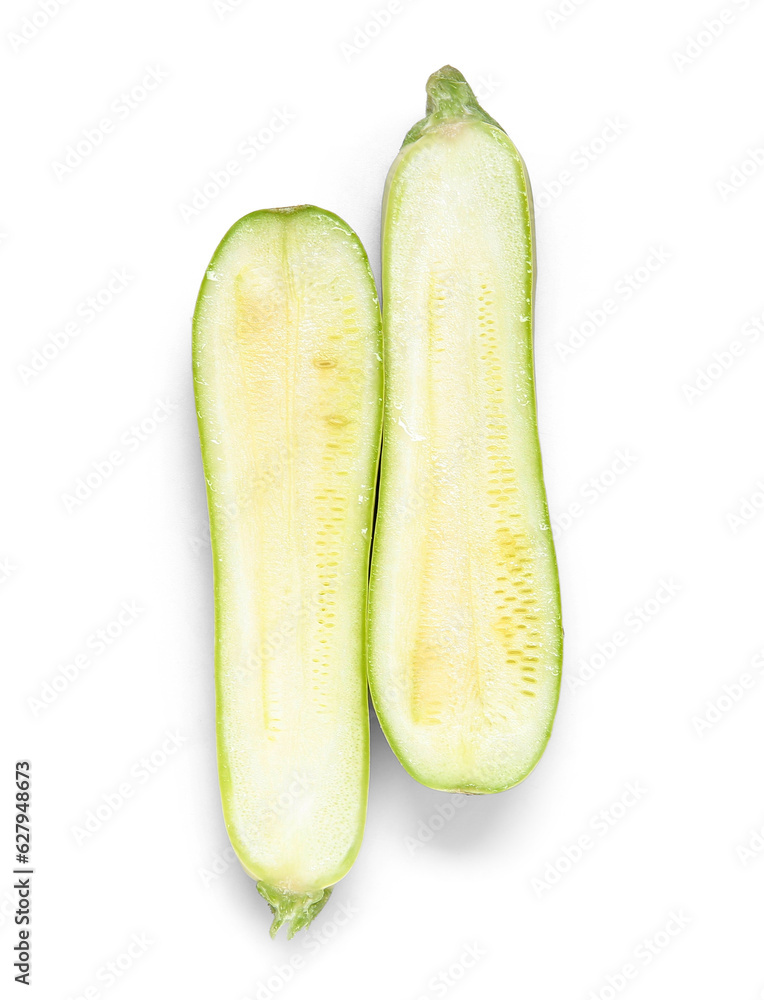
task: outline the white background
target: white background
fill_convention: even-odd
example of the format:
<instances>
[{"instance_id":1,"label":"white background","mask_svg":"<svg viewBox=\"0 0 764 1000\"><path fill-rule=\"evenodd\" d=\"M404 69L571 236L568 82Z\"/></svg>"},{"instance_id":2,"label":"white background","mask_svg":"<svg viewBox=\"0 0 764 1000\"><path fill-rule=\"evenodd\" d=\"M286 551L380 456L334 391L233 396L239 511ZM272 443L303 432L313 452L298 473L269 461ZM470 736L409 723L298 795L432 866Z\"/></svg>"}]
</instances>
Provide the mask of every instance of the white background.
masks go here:
<instances>
[{"instance_id":1,"label":"white background","mask_svg":"<svg viewBox=\"0 0 764 1000\"><path fill-rule=\"evenodd\" d=\"M3 807L0 855L0 982L9 995L62 998L415 998L741 998L764 997L762 926L764 787L764 672L750 663L764 644L762 565L764 514L744 504L764 482L764 345L745 322L762 316L764 169L751 158L730 191L720 187L764 141L761 113L764 3L579 0L555 20L553 1L425 0L272 4L246 0L217 13L213 0L69 0L22 45L12 37L38 8L32 0L7 0L2 11L1 401L2 425L1 558ZM451 798L419 786L400 768L374 723L368 826L361 854L306 938L269 940L267 907L227 852L214 761L211 564L190 370L190 319L204 267L228 225L252 209L312 202L337 212L358 231L379 274L379 215L383 179L406 131L424 112L426 76L448 61L462 70L525 155L536 193L539 266L536 349L540 427L551 513L556 520L566 634L565 678L553 739L540 765L519 788L436 813ZM33 988L12 983L13 763L19 756L33 761ZM115 126L80 164L59 178L53 166L105 116ZM181 207L234 157L241 171L188 222ZM85 323L79 304L107 285L113 267L131 278L92 322ZM559 346L609 297L618 310L564 359ZM279 111L294 119L248 161L236 149ZM80 504L65 496L115 450L122 464ZM127 117L113 110L151 66L167 76ZM99 655L90 636L113 620L125 600L141 611ZM71 320L81 323L75 338L30 376L32 359ZM121 784L132 794L90 834L76 832ZM581 685L570 684L617 630L628 640ZM681 589L637 631L633 623L665 580ZM711 373L692 401L686 390L737 339L745 351ZM104 968L125 952L134 934L145 939L112 984ZM746 671L752 684L735 703L724 694ZM619 449L634 457L623 475L607 475ZM617 805L631 781L643 789L629 809ZM668 258L658 270L637 272L655 249ZM682 913L682 932L660 936L673 911ZM591 147L612 118L622 134ZM570 846L587 833L589 847L575 864ZM482 953L470 969L459 964L468 944ZM163 422L150 424L159 400L173 404ZM624 285L635 272L647 280L627 299ZM643 941L658 934L658 953L648 962ZM138 443L129 429L142 421L153 431ZM606 835L596 816L616 803ZM365 31L375 9L388 24ZM732 14L710 34L702 22ZM592 501L590 479L609 486Z\"/></svg>"}]
</instances>

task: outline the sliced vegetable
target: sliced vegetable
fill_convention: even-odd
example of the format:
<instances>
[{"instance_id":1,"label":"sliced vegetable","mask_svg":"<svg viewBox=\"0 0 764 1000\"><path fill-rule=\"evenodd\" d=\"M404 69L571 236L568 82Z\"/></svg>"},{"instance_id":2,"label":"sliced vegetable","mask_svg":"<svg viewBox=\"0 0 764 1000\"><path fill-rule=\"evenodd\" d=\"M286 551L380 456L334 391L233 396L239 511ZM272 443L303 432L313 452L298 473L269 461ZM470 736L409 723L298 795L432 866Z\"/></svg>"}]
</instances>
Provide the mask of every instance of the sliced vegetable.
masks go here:
<instances>
[{"instance_id":1,"label":"sliced vegetable","mask_svg":"<svg viewBox=\"0 0 764 1000\"><path fill-rule=\"evenodd\" d=\"M382 377L379 307L366 255L355 233L337 216L312 206L255 212L239 220L227 233L213 257L200 290L194 318L194 378L211 527L215 582L217 731L219 774L225 820L235 852L275 914L271 933L289 921L289 936L308 924L326 902L332 885L347 873L359 850L365 818L368 780L368 715L365 663L365 621L369 547L380 433Z\"/></svg>"},{"instance_id":2,"label":"sliced vegetable","mask_svg":"<svg viewBox=\"0 0 764 1000\"><path fill-rule=\"evenodd\" d=\"M536 764L549 738L559 693L562 639L558 577L544 487L536 419L532 335L535 266L531 190L523 160L504 131L483 111L461 73L447 66L429 79L427 116L410 130L388 176L383 214L383 290L386 381L383 454L370 590L370 684L377 715L392 747L411 775L432 788L477 793L501 791L522 780Z\"/></svg>"}]
</instances>

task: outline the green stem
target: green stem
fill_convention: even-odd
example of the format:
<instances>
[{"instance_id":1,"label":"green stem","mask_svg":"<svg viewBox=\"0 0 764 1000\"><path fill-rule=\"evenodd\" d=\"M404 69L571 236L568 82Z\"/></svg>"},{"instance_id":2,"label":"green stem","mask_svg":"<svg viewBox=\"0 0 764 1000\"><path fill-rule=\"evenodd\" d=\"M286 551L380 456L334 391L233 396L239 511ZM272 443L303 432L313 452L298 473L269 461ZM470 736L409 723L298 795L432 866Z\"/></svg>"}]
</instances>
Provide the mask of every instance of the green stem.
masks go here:
<instances>
[{"instance_id":1,"label":"green stem","mask_svg":"<svg viewBox=\"0 0 764 1000\"><path fill-rule=\"evenodd\" d=\"M404 146L419 139L423 134L444 125L461 121L476 120L483 121L500 129L502 127L482 109L473 91L462 74L456 69L447 65L432 74L427 83L427 94L426 117L413 126L404 139Z\"/></svg>"},{"instance_id":2,"label":"green stem","mask_svg":"<svg viewBox=\"0 0 764 1000\"><path fill-rule=\"evenodd\" d=\"M312 893L291 893L259 881L256 885L258 891L268 904L274 916L270 931L271 937L275 937L276 933L284 923L289 922L288 931L288 938L292 938L296 932L308 926L326 903L331 893L329 888Z\"/></svg>"}]
</instances>

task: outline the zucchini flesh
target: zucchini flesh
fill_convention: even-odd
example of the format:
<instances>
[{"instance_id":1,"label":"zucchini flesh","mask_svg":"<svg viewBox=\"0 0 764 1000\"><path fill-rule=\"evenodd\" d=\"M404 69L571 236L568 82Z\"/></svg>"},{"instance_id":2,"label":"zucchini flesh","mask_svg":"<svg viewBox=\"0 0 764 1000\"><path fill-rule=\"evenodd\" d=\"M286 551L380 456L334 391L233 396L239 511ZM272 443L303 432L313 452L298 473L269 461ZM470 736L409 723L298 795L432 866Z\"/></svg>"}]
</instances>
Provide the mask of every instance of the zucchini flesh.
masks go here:
<instances>
[{"instance_id":1,"label":"zucchini flesh","mask_svg":"<svg viewBox=\"0 0 764 1000\"><path fill-rule=\"evenodd\" d=\"M549 737L559 695L562 637L558 576L544 488L536 418L532 334L535 263L531 190L523 160L506 134L480 107L461 74L447 66L428 81L428 116L411 130L388 176L383 211L383 313L385 356L384 439L370 588L370 688L380 724L400 760L416 779L433 788L478 793L501 791L521 781L539 760Z\"/></svg>"},{"instance_id":2,"label":"zucchini flesh","mask_svg":"<svg viewBox=\"0 0 764 1000\"><path fill-rule=\"evenodd\" d=\"M193 354L196 401L210 515L215 582L217 739L219 775L225 821L235 852L275 914L271 933L288 920L289 936L309 923L327 900L331 886L348 871L359 849L365 819L368 781L368 711L365 662L365 619L369 549L380 434L382 373L379 306L366 255L355 233L337 216L309 205L254 213L236 222L219 245L203 281L195 310Z\"/></svg>"}]
</instances>

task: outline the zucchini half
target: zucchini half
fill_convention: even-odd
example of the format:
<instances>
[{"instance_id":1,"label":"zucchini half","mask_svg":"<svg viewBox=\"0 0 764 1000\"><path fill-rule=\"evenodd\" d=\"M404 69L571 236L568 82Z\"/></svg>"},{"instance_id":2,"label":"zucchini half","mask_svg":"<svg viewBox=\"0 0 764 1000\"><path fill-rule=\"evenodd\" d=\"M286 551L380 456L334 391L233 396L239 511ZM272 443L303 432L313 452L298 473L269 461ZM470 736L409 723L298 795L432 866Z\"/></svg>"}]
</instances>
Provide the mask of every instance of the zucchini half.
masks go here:
<instances>
[{"instance_id":1,"label":"zucchini half","mask_svg":"<svg viewBox=\"0 0 764 1000\"><path fill-rule=\"evenodd\" d=\"M483 111L461 73L445 66L428 80L427 116L410 130L388 176L383 209L383 309L385 373L384 439L370 588L370 687L379 722L401 762L416 780L437 789L475 793L499 792L523 780L539 759L549 738L558 699L561 669L562 633L558 575L545 493L537 428L532 339L535 266L532 200L528 174L517 149L499 125Z\"/></svg>"},{"instance_id":2,"label":"zucchini half","mask_svg":"<svg viewBox=\"0 0 764 1000\"><path fill-rule=\"evenodd\" d=\"M196 401L210 516L214 569L218 767L225 823L238 858L275 914L271 933L289 921L289 936L309 923L327 900L331 886L348 872L360 847L366 812L369 761L365 634L368 564L381 426L382 363L379 306L366 254L355 233L337 216L312 206L254 212L237 221L218 246L201 285L193 323L193 359Z\"/></svg>"}]
</instances>

